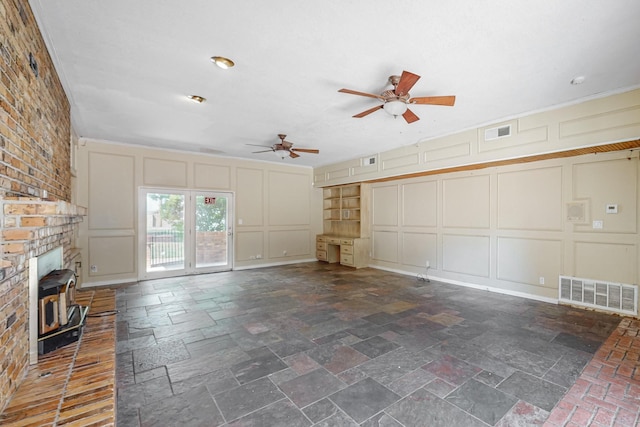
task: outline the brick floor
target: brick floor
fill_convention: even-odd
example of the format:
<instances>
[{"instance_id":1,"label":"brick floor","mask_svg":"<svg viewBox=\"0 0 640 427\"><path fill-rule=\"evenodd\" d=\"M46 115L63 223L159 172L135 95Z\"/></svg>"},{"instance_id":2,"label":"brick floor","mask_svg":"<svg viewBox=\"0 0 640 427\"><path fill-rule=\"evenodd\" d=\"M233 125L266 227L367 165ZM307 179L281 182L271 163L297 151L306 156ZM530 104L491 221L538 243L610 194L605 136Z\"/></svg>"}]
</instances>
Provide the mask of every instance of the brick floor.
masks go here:
<instances>
[{"instance_id":1,"label":"brick floor","mask_svg":"<svg viewBox=\"0 0 640 427\"><path fill-rule=\"evenodd\" d=\"M640 425L640 320L625 318L599 349L583 371L579 378L553 410L544 425L548 427L591 426L614 426L627 427Z\"/></svg>"},{"instance_id":2,"label":"brick floor","mask_svg":"<svg viewBox=\"0 0 640 427\"><path fill-rule=\"evenodd\" d=\"M97 290L79 290L76 295L77 302L81 305L90 307L82 335L78 341L46 354L40 356L37 364L30 367L26 377L0 416L0 427L18 427L95 426L106 427L115 425L116 394L115 383L115 316L107 314L115 310L115 291L108 289Z\"/></svg>"}]
</instances>

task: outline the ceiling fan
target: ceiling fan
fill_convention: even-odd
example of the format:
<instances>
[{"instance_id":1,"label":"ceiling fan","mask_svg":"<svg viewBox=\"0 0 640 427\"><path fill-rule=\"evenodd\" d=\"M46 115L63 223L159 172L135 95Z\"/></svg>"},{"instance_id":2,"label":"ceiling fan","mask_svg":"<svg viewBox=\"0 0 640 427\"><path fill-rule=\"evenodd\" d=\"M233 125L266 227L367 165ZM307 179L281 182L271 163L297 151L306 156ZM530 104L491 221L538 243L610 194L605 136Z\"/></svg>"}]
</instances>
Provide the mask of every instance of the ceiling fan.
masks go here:
<instances>
[{"instance_id":1,"label":"ceiling fan","mask_svg":"<svg viewBox=\"0 0 640 427\"><path fill-rule=\"evenodd\" d=\"M249 145L270 148L266 150L256 151L252 153L260 153L272 151L279 157L283 159L286 157L296 158L301 156L296 152L319 154L319 149L299 148L293 148L293 143L285 140L286 135L282 134L277 134L280 139L280 143L277 143L271 146L248 144Z\"/></svg>"},{"instance_id":2,"label":"ceiling fan","mask_svg":"<svg viewBox=\"0 0 640 427\"><path fill-rule=\"evenodd\" d=\"M340 89L339 92L369 97L377 99L383 102L383 104L362 112L352 117L357 118L362 118L380 109L384 110L395 117L402 115L407 123L413 123L420 118L407 108L411 104L425 104L447 106L453 106L455 102L455 96L410 97L409 91L421 77L407 71L403 71L401 76L394 75L390 76L388 80L391 85L393 85L393 89L387 90L378 95L356 91L348 89Z\"/></svg>"}]
</instances>

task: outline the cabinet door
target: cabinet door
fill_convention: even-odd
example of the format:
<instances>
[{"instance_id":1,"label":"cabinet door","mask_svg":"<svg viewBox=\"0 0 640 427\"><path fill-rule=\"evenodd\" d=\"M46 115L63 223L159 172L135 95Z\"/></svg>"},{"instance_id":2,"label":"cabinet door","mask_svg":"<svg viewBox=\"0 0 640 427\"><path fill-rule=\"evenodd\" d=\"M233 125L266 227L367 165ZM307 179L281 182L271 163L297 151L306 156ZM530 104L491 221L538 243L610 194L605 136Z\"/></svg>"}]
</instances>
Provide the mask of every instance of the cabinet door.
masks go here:
<instances>
[{"instance_id":1,"label":"cabinet door","mask_svg":"<svg viewBox=\"0 0 640 427\"><path fill-rule=\"evenodd\" d=\"M354 266L354 259L353 255L349 254L341 253L340 262L341 264L349 266Z\"/></svg>"}]
</instances>

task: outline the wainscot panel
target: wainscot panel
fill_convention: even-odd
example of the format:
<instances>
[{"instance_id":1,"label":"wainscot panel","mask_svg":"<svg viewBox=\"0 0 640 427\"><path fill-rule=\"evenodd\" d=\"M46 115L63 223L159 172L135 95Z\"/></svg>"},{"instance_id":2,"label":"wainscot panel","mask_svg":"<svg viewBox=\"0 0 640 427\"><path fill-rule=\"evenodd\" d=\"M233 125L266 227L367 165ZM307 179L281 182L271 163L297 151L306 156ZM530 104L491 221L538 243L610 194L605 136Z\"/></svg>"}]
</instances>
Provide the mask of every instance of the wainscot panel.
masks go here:
<instances>
[{"instance_id":1,"label":"wainscot panel","mask_svg":"<svg viewBox=\"0 0 640 427\"><path fill-rule=\"evenodd\" d=\"M143 162L143 185L149 185L175 187L179 187L183 188L187 186L187 163L183 161L176 161L151 158L146 157Z\"/></svg>"},{"instance_id":2,"label":"wainscot panel","mask_svg":"<svg viewBox=\"0 0 640 427\"><path fill-rule=\"evenodd\" d=\"M490 243L490 238L485 236L459 235L445 234L443 237L443 270L450 272L465 274L482 277L489 277Z\"/></svg>"}]
</instances>

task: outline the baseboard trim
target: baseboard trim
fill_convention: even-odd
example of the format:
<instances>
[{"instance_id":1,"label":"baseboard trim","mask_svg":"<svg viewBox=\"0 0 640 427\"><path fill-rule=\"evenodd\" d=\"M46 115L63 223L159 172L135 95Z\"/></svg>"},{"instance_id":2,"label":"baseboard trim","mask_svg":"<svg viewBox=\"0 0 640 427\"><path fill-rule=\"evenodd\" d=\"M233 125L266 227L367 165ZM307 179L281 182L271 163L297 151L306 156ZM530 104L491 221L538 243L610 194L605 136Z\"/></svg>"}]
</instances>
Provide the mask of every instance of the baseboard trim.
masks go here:
<instances>
[{"instance_id":1,"label":"baseboard trim","mask_svg":"<svg viewBox=\"0 0 640 427\"><path fill-rule=\"evenodd\" d=\"M486 291L501 294L529 299L537 301L549 303L557 305L559 303L557 298L553 298L545 297L533 294L489 286L449 279L431 275L427 277L434 281ZM378 269L392 272L404 275L417 276L417 273L374 265L369 265L370 268Z\"/></svg>"},{"instance_id":2,"label":"baseboard trim","mask_svg":"<svg viewBox=\"0 0 640 427\"><path fill-rule=\"evenodd\" d=\"M310 259L306 259L290 261L274 262L272 263L256 264L240 266L236 266L232 269L236 271L241 270L247 270L260 268L277 266L290 265L302 263L315 262L319 261L315 257Z\"/></svg>"}]
</instances>

